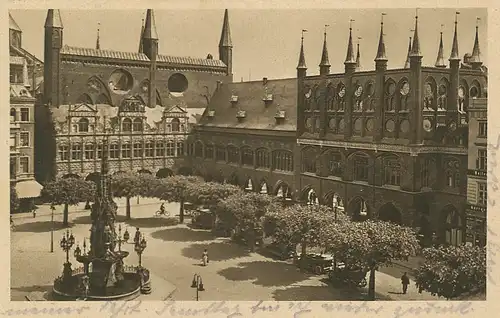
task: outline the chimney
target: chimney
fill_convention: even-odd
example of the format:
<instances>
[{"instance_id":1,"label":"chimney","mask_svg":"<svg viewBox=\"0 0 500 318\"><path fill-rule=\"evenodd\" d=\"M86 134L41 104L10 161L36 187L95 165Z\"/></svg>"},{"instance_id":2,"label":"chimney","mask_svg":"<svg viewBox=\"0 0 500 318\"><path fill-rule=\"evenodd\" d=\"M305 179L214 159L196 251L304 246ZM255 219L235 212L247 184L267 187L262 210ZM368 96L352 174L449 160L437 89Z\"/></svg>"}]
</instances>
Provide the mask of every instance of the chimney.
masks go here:
<instances>
[{"instance_id":1,"label":"chimney","mask_svg":"<svg viewBox=\"0 0 500 318\"><path fill-rule=\"evenodd\" d=\"M263 85L267 85L268 79L267 77L263 77Z\"/></svg>"},{"instance_id":2,"label":"chimney","mask_svg":"<svg viewBox=\"0 0 500 318\"><path fill-rule=\"evenodd\" d=\"M217 81L216 91L217 90L219 90L222 86L222 81Z\"/></svg>"}]
</instances>

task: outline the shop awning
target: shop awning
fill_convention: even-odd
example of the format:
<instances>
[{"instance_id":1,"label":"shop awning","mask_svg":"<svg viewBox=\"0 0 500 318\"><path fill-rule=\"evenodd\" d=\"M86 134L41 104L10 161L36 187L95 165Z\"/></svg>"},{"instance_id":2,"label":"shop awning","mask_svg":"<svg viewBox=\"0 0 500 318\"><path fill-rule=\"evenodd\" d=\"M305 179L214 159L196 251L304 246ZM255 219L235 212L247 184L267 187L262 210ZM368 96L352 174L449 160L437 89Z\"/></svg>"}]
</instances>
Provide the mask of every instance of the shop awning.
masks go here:
<instances>
[{"instance_id":1,"label":"shop awning","mask_svg":"<svg viewBox=\"0 0 500 318\"><path fill-rule=\"evenodd\" d=\"M26 181L21 181L16 183L16 187L15 187L17 192L18 198L22 199L25 198L32 198L39 197L42 189L43 189L43 186L36 181L34 180L30 180Z\"/></svg>"}]
</instances>

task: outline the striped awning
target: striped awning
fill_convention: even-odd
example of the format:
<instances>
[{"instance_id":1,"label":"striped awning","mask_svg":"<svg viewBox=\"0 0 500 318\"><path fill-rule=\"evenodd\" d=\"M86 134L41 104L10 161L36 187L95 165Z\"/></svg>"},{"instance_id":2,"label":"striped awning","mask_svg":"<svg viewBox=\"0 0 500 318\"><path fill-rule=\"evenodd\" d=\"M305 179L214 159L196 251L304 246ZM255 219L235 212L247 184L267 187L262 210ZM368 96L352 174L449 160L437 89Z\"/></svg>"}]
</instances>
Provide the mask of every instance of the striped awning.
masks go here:
<instances>
[{"instance_id":1,"label":"striped awning","mask_svg":"<svg viewBox=\"0 0 500 318\"><path fill-rule=\"evenodd\" d=\"M21 181L16 183L16 191L18 195L18 198L22 199L25 198L32 198L39 197L42 189L43 189L43 186L36 181L34 180L29 180L27 181Z\"/></svg>"}]
</instances>

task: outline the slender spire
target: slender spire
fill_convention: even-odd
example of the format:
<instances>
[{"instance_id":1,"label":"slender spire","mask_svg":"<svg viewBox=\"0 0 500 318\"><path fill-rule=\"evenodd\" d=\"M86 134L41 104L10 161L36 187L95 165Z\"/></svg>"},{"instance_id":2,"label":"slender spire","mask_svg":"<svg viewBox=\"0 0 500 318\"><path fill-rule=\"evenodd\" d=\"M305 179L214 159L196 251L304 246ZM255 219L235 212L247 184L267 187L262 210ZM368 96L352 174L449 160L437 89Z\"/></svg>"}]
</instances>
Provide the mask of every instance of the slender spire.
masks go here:
<instances>
[{"instance_id":1,"label":"slender spire","mask_svg":"<svg viewBox=\"0 0 500 318\"><path fill-rule=\"evenodd\" d=\"M10 12L9 13L9 30L13 30L21 32L23 31L21 29L12 16Z\"/></svg>"},{"instance_id":2,"label":"slender spire","mask_svg":"<svg viewBox=\"0 0 500 318\"><path fill-rule=\"evenodd\" d=\"M409 40L409 42L407 56L404 68L406 69L410 67L410 56L412 48L412 38L410 35ZM409 31L411 31L411 32L415 32L414 31L413 29Z\"/></svg>"},{"instance_id":3,"label":"slender spire","mask_svg":"<svg viewBox=\"0 0 500 318\"><path fill-rule=\"evenodd\" d=\"M327 47L327 35L326 28L330 25L325 25L324 38L323 48L322 53L321 60L319 65L320 67L324 66L327 67L331 66L329 62L328 52Z\"/></svg>"},{"instance_id":4,"label":"slender spire","mask_svg":"<svg viewBox=\"0 0 500 318\"><path fill-rule=\"evenodd\" d=\"M437 58L435 63L435 67L444 68L446 67L446 64L444 59L443 50L443 33L441 30L440 35L440 40ZM443 25L440 26L443 27Z\"/></svg>"},{"instance_id":5,"label":"slender spire","mask_svg":"<svg viewBox=\"0 0 500 318\"><path fill-rule=\"evenodd\" d=\"M143 44L144 28L144 19L142 19L141 26L141 30L139 44L139 50L138 48L139 53L144 53L143 48Z\"/></svg>"},{"instance_id":6,"label":"slender spire","mask_svg":"<svg viewBox=\"0 0 500 318\"><path fill-rule=\"evenodd\" d=\"M230 29L228 13L228 9L225 9L223 24L220 41L219 43L219 47L232 47L232 42Z\"/></svg>"},{"instance_id":7,"label":"slender spire","mask_svg":"<svg viewBox=\"0 0 500 318\"><path fill-rule=\"evenodd\" d=\"M97 33L96 46L96 50L100 50L100 21L98 24Z\"/></svg>"},{"instance_id":8,"label":"slender spire","mask_svg":"<svg viewBox=\"0 0 500 318\"><path fill-rule=\"evenodd\" d=\"M299 56L299 60L297 68L298 70L301 69L307 69L306 62L305 64L304 46L304 33L308 31L306 30L302 30L301 43L300 53Z\"/></svg>"},{"instance_id":9,"label":"slender spire","mask_svg":"<svg viewBox=\"0 0 500 318\"><path fill-rule=\"evenodd\" d=\"M386 14L387 13L382 13L381 18L381 24L379 41L376 58L375 57L375 61L387 61L386 51L385 46L384 36L383 23L383 18Z\"/></svg>"},{"instance_id":10,"label":"slender spire","mask_svg":"<svg viewBox=\"0 0 500 318\"><path fill-rule=\"evenodd\" d=\"M455 61L460 60L458 48L458 30L457 32L458 16L459 12L457 10L455 17L455 25L453 41L452 45L452 49L449 60L451 61Z\"/></svg>"},{"instance_id":11,"label":"slender spire","mask_svg":"<svg viewBox=\"0 0 500 318\"><path fill-rule=\"evenodd\" d=\"M56 9L48 9L47 15L45 23L45 28L63 28L62 19L61 20L60 10Z\"/></svg>"},{"instance_id":12,"label":"slender spire","mask_svg":"<svg viewBox=\"0 0 500 318\"><path fill-rule=\"evenodd\" d=\"M344 64L356 64L356 60L355 59L353 46L352 39L352 22L354 22L354 20L352 18L350 21L349 33L349 37L347 51L346 58Z\"/></svg>"},{"instance_id":13,"label":"slender spire","mask_svg":"<svg viewBox=\"0 0 500 318\"><path fill-rule=\"evenodd\" d=\"M472 64L476 64L481 65L482 63L480 55L481 55L480 50L478 32L478 25L480 18L477 18L476 21L476 29L475 40L472 55L470 59L470 61Z\"/></svg>"},{"instance_id":14,"label":"slender spire","mask_svg":"<svg viewBox=\"0 0 500 318\"><path fill-rule=\"evenodd\" d=\"M418 9L416 9L415 24L413 40L413 42L410 55L408 56L413 57L419 57L423 56L421 55L419 39L418 34Z\"/></svg>"},{"instance_id":15,"label":"slender spire","mask_svg":"<svg viewBox=\"0 0 500 318\"><path fill-rule=\"evenodd\" d=\"M359 39L360 41L361 37L356 38L358 39L357 46L356 63L356 69L358 72L361 68L360 59L360 44Z\"/></svg>"},{"instance_id":16,"label":"slender spire","mask_svg":"<svg viewBox=\"0 0 500 318\"><path fill-rule=\"evenodd\" d=\"M153 9L147 9L146 18L143 37L145 39L150 39L157 40L158 38L157 30L156 29L154 13Z\"/></svg>"}]
</instances>

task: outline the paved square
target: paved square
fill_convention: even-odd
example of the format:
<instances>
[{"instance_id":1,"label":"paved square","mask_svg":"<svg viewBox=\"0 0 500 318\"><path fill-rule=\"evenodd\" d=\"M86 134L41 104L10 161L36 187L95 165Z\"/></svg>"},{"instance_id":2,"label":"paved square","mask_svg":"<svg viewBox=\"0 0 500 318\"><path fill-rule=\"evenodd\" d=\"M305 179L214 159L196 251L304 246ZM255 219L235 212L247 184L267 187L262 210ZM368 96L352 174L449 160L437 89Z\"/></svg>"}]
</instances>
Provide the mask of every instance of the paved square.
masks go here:
<instances>
[{"instance_id":1,"label":"paved square","mask_svg":"<svg viewBox=\"0 0 500 318\"><path fill-rule=\"evenodd\" d=\"M154 275L152 280L153 294L149 295L147 300L162 300L168 296L175 300L195 300L196 292L190 286L194 273L202 275L205 291L200 292L200 300L342 300L361 299L361 293L335 289L323 282L324 276L316 276L301 272L293 265L250 252L243 247L232 243L227 238L215 238L209 231L192 229L185 225L171 225L170 219L152 216L161 203L141 198L139 206L134 198L132 201L132 220L125 222L124 200L117 200L119 207L119 220L123 230L127 228L133 238L136 226L140 227L147 240L147 246L143 255L143 265L149 268ZM65 254L59 246L59 242L65 230L61 228L62 214L56 214L54 219L58 228L54 232L54 253L50 253L50 211L47 206L41 206L37 218L15 216L16 229L11 234L11 300L24 300L27 295L34 292L42 293L51 289L53 280L62 273ZM418 294L413 285L407 295L400 295L399 279L378 271L376 288L379 299L410 300L436 300L437 298L426 293ZM82 248L83 237L89 237L90 221L90 212L81 206L70 208L70 229ZM127 265L137 265L138 257L131 244L125 244L122 248L130 252L130 256L125 259ZM209 250L210 262L206 267L201 266L201 255L205 248ZM178 204L167 204L167 208L174 217L178 212ZM71 251L70 258L74 268L79 266ZM56 213L62 211L62 207L57 207ZM174 291L170 296L169 290Z\"/></svg>"}]
</instances>

